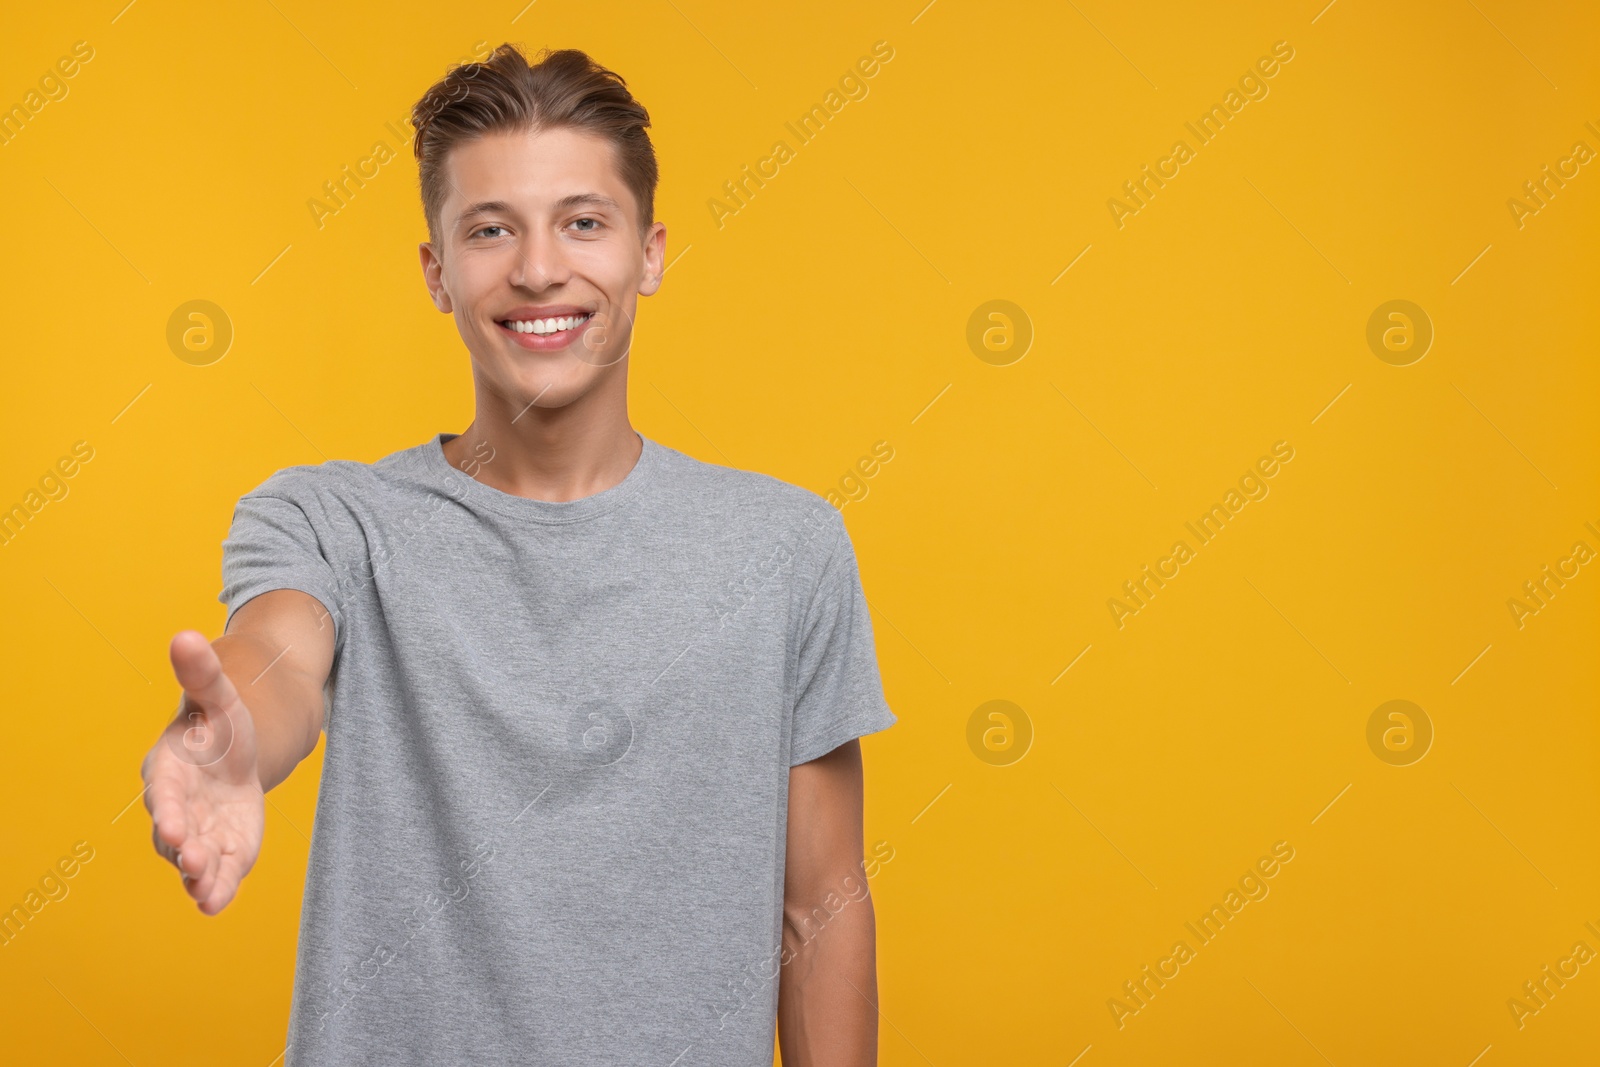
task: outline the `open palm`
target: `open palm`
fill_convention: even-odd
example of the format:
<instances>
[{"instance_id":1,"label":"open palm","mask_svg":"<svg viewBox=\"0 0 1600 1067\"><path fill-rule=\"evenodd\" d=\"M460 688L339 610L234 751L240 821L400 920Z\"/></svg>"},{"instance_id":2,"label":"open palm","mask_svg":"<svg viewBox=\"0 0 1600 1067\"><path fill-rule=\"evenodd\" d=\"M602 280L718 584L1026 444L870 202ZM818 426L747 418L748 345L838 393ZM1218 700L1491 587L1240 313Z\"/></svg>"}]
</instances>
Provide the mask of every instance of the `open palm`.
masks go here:
<instances>
[{"instance_id":1,"label":"open palm","mask_svg":"<svg viewBox=\"0 0 1600 1067\"><path fill-rule=\"evenodd\" d=\"M142 769L156 850L180 869L186 890L204 914L215 915L233 899L242 880L257 860L263 839L265 798L259 782L255 725L209 642L198 632L186 631L175 636L170 650L174 671L184 691L180 712L147 754Z\"/></svg>"}]
</instances>

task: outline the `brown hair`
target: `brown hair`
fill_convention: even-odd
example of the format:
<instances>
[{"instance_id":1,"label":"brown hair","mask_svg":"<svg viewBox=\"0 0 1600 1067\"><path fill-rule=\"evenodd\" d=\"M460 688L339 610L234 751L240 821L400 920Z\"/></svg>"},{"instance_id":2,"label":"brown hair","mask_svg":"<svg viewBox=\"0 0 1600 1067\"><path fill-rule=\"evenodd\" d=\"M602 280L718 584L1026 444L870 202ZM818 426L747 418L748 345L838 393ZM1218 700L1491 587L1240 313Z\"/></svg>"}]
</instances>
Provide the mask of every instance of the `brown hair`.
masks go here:
<instances>
[{"instance_id":1,"label":"brown hair","mask_svg":"<svg viewBox=\"0 0 1600 1067\"><path fill-rule=\"evenodd\" d=\"M412 110L413 150L419 165L419 185L430 238L437 248L439 215L447 194L446 159L450 148L492 133L567 128L599 135L613 146L618 173L637 201L640 234L651 226L658 165L646 128L650 123L648 112L627 90L625 80L578 49L542 50L531 65L519 47L508 42L500 45L483 61L455 65L425 93Z\"/></svg>"}]
</instances>

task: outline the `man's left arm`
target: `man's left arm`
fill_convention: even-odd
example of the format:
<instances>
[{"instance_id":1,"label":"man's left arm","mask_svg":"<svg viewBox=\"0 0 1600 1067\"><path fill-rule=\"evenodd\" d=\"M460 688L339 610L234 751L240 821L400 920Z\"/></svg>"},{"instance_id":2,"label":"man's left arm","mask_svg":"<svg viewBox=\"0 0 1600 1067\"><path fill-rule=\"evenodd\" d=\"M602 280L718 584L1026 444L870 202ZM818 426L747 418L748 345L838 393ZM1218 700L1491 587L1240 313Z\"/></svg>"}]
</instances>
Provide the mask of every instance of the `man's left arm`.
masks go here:
<instances>
[{"instance_id":1,"label":"man's left arm","mask_svg":"<svg viewBox=\"0 0 1600 1067\"><path fill-rule=\"evenodd\" d=\"M871 1067L877 1063L877 1001L874 909L864 872L863 773L859 741L852 740L817 758L790 768L783 931L778 1008L780 1054L785 1067Z\"/></svg>"}]
</instances>

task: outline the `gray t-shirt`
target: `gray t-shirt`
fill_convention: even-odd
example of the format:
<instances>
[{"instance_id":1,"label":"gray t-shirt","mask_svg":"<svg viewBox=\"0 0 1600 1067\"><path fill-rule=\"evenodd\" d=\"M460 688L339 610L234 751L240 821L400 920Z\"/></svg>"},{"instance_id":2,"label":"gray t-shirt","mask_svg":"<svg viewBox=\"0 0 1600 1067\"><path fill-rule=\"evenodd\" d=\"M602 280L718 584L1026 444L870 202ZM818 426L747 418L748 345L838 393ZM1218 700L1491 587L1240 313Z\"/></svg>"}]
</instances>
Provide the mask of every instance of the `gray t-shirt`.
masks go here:
<instances>
[{"instance_id":1,"label":"gray t-shirt","mask_svg":"<svg viewBox=\"0 0 1600 1067\"><path fill-rule=\"evenodd\" d=\"M840 513L816 494L765 475L702 462L644 437L640 461L619 485L571 503L526 499L489 487L447 461L443 434L372 464L341 461L283 469L239 501L224 548L222 600L229 613L269 589L296 588L318 598L336 635L322 775L304 897L285 1065L516 1064L770 1065L780 963L789 768L898 721L885 702L856 559ZM486 444L472 463L495 462Z\"/></svg>"}]
</instances>

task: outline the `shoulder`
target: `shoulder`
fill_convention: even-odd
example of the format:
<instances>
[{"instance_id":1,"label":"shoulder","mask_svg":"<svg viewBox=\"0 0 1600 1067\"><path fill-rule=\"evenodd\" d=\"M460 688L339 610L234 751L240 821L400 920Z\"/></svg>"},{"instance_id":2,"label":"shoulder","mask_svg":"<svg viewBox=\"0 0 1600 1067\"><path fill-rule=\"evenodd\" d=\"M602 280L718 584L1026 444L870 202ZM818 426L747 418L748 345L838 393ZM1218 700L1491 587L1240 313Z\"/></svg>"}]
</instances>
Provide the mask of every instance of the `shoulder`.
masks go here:
<instances>
[{"instance_id":1,"label":"shoulder","mask_svg":"<svg viewBox=\"0 0 1600 1067\"><path fill-rule=\"evenodd\" d=\"M339 459L331 459L315 464L302 464L280 468L241 496L240 503L275 499L297 506L310 517L364 510L363 503L370 504L374 498L413 480L419 451L426 445L399 450L373 462Z\"/></svg>"},{"instance_id":2,"label":"shoulder","mask_svg":"<svg viewBox=\"0 0 1600 1067\"><path fill-rule=\"evenodd\" d=\"M319 464L305 464L280 468L243 495L247 497L276 497L293 501L312 498L370 478L371 465L345 460L329 460Z\"/></svg>"},{"instance_id":3,"label":"shoulder","mask_svg":"<svg viewBox=\"0 0 1600 1067\"><path fill-rule=\"evenodd\" d=\"M800 546L808 546L804 554L826 558L844 535L843 514L820 494L765 473L700 460L660 444L665 479L724 533L744 537L767 537L794 544L799 555Z\"/></svg>"}]
</instances>

